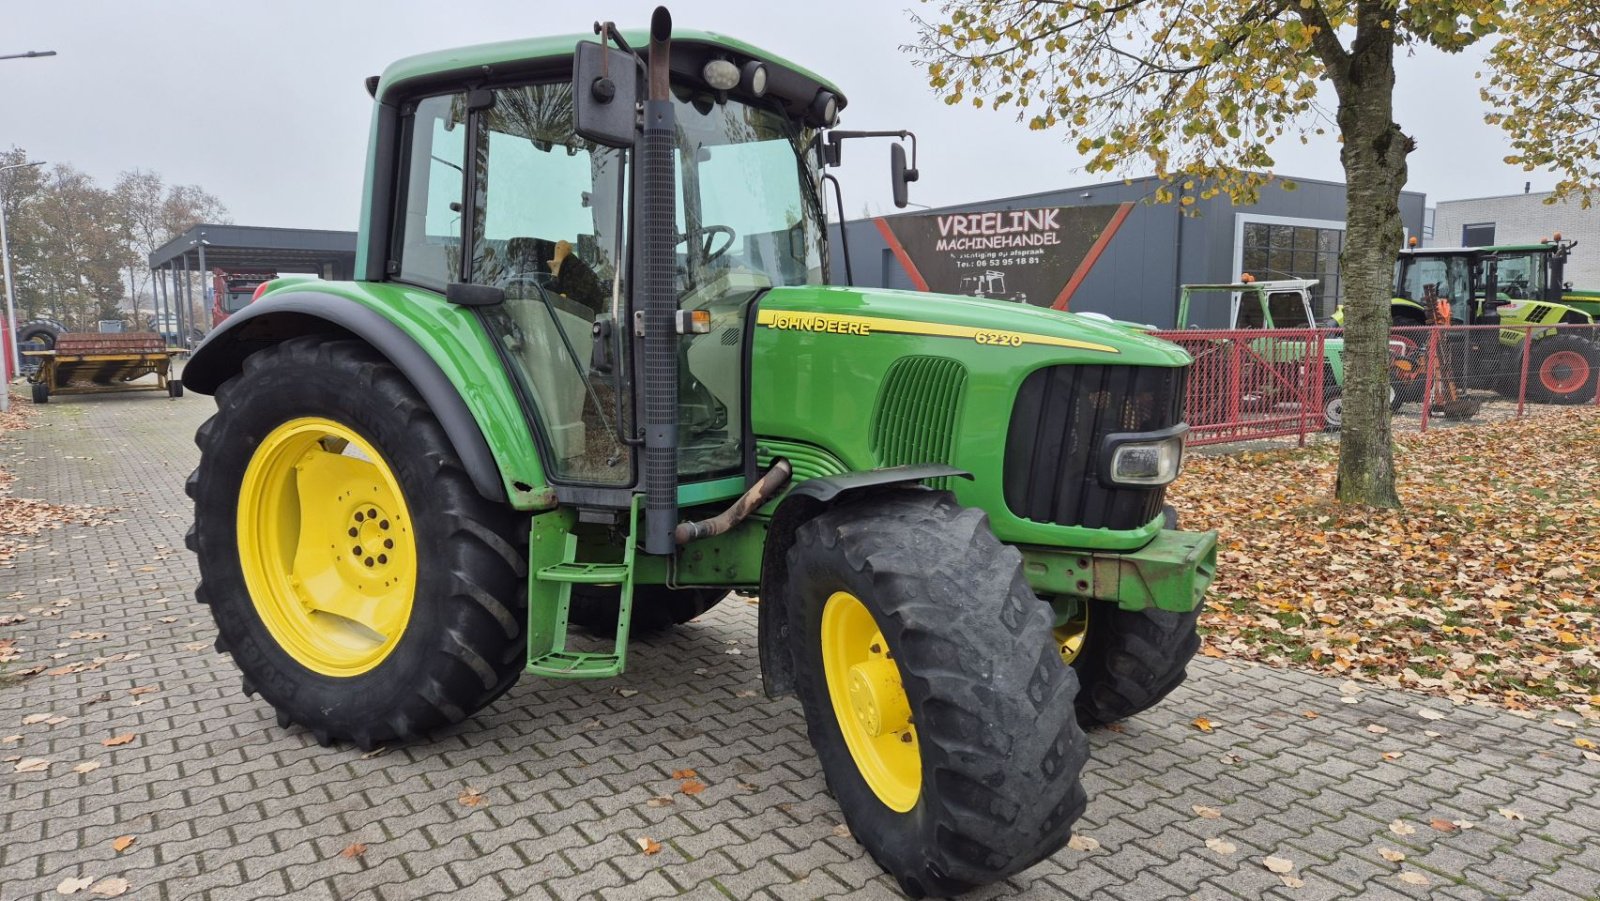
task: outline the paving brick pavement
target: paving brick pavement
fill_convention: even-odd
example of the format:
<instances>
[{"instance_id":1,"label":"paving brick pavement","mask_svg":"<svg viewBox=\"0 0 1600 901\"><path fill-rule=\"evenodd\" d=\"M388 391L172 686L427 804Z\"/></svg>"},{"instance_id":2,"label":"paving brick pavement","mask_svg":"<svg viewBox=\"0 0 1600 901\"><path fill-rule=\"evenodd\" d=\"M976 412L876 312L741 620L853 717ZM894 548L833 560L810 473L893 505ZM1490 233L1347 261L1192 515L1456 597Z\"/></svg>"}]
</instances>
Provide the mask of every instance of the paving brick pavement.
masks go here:
<instances>
[{"instance_id":1,"label":"paving brick pavement","mask_svg":"<svg viewBox=\"0 0 1600 901\"><path fill-rule=\"evenodd\" d=\"M371 756L349 748L320 749L302 729L280 730L265 703L244 697L231 664L211 650L214 626L190 597L195 563L181 547L190 507L180 488L197 455L190 438L212 401L142 396L64 399L45 408L32 429L0 440L0 464L16 474L15 495L118 508L108 524L48 530L0 574L0 614L26 617L0 633L16 640L22 658L1 668L89 663L90 669L0 687L0 757L46 758L48 768L28 773L0 763L0 901L50 897L66 877L124 877L134 899L656 898L896 898L894 887L852 840L834 832L842 818L827 793L795 703L760 696L753 605L734 597L693 625L637 643L627 675L602 684L524 681L489 709L430 740ZM1094 757L1085 777L1091 800L1079 832L1099 842L1095 851L1069 850L975 897L1250 898L1600 898L1600 764L1582 759L1571 729L1498 711L1371 688L1344 699L1339 681L1203 658L1184 687L1158 709L1091 737ZM1292 860L1301 886L1291 889L1261 864L1268 854ZM696 797L677 793L673 770L693 767L709 787ZM1452 833L1429 827L1434 819L1472 824ZM646 857L634 842L647 835L662 847ZM485 799L471 808L457 798L469 786ZM1231 855L1206 847L1212 837L1233 843ZM1216 724L1209 735L1190 725L1200 715ZM127 834L136 842L119 854L111 842ZM339 854L355 842L368 846L359 858ZM129 732L131 742L108 748L103 740ZM1405 853L1404 862L1387 861L1379 849ZM40 712L63 720L23 724Z\"/></svg>"}]
</instances>

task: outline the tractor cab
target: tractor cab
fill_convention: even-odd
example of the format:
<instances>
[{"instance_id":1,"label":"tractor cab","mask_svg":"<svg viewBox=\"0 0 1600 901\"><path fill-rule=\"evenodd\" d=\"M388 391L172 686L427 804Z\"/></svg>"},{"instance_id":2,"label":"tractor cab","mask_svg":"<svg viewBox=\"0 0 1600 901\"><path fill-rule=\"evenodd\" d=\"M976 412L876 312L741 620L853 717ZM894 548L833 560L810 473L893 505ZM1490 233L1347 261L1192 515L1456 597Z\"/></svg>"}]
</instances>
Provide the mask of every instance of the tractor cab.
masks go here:
<instances>
[{"instance_id":1,"label":"tractor cab","mask_svg":"<svg viewBox=\"0 0 1600 901\"><path fill-rule=\"evenodd\" d=\"M1299 329L1316 327L1310 289L1319 283L1310 279L1256 280L1247 274L1237 283L1207 284L1190 284L1181 286L1176 328L1202 328L1198 321L1190 320L1191 302L1194 297L1202 295L1220 302L1222 294L1228 296L1228 319L1225 327L1231 329Z\"/></svg>"}]
</instances>

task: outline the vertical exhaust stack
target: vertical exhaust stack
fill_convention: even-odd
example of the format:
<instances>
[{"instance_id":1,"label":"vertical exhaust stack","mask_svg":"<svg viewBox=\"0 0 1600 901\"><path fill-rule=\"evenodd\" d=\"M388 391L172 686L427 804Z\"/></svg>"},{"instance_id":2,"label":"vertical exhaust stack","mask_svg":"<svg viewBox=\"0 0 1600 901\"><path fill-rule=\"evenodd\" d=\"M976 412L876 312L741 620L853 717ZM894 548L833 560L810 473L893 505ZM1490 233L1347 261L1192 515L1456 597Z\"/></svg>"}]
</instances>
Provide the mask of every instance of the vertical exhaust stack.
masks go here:
<instances>
[{"instance_id":1,"label":"vertical exhaust stack","mask_svg":"<svg viewBox=\"0 0 1600 901\"><path fill-rule=\"evenodd\" d=\"M670 91L670 62L671 16L665 7L657 7L652 16L648 54L648 92L644 107L644 126L638 154L640 212L637 235L639 243L638 308L643 314L642 366L645 428L644 461L645 518L644 550L650 554L669 555L675 548L674 530L677 523L677 430L678 410L675 261L675 173L673 161L675 118Z\"/></svg>"}]
</instances>

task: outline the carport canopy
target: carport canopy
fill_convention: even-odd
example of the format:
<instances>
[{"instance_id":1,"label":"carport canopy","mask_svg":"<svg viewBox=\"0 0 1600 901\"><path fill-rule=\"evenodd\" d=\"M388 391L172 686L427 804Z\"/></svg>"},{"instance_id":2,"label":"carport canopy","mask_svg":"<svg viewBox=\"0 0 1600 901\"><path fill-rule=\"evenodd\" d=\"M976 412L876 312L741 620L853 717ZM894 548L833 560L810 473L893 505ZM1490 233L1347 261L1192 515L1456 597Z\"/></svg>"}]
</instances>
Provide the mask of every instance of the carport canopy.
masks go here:
<instances>
[{"instance_id":1,"label":"carport canopy","mask_svg":"<svg viewBox=\"0 0 1600 901\"><path fill-rule=\"evenodd\" d=\"M197 224L149 254L149 268L196 272L217 269L234 272L312 273L326 279L349 279L353 277L356 246L356 232L213 224Z\"/></svg>"}]
</instances>

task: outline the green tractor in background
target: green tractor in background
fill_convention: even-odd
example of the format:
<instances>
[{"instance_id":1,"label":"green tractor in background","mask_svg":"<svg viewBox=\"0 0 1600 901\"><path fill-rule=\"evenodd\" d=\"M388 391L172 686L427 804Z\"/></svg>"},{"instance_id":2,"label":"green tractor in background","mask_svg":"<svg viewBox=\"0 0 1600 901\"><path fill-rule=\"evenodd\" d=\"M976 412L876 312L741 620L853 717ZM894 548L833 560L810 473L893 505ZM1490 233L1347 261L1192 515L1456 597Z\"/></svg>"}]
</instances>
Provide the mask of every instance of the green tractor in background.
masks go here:
<instances>
[{"instance_id":1,"label":"green tractor in background","mask_svg":"<svg viewBox=\"0 0 1600 901\"><path fill-rule=\"evenodd\" d=\"M1410 331L1430 324L1426 299L1429 293L1449 303L1451 324L1508 326L1496 332L1467 331L1446 336L1451 345L1440 352L1451 362L1448 378L1464 389L1490 390L1514 399L1519 394L1523 368L1522 352L1532 332L1527 365L1527 399L1546 404L1593 403L1600 377L1600 349L1592 329L1538 328L1542 326L1593 326L1600 311L1600 293L1573 290L1563 282L1564 264L1576 242L1562 240L1558 234L1552 241L1531 244L1451 248L1419 248L1414 244L1400 253L1396 263L1394 295L1391 306L1395 339L1407 344L1407 357L1423 360L1421 333ZM1335 312L1334 319L1342 323L1343 308Z\"/></svg>"},{"instance_id":2,"label":"green tractor in background","mask_svg":"<svg viewBox=\"0 0 1600 901\"><path fill-rule=\"evenodd\" d=\"M1061 848L1084 807L1085 728L1144 711L1178 686L1199 643L1195 623L1215 565L1216 533L1178 531L1163 494L1182 463L1185 353L1127 328L1003 301L831 286L822 180L849 134L833 129L846 97L821 76L723 35L673 32L667 11L657 9L649 31L512 41L405 58L367 83L375 102L355 282L274 282L195 351L184 378L219 408L196 434L202 460L189 481L200 586L244 686L320 741L369 747L423 736L495 702L520 676L595 680L624 672L630 633L692 620L730 591L759 592L759 649L767 694L798 696L825 775L853 833L909 894L954 894L1017 872ZM897 198L916 174L896 142L890 154Z\"/></svg>"},{"instance_id":3,"label":"green tractor in background","mask_svg":"<svg viewBox=\"0 0 1600 901\"><path fill-rule=\"evenodd\" d=\"M1264 412L1286 406L1313 405L1327 431L1342 429L1342 399L1344 382L1343 337L1324 337L1320 339L1274 335L1250 340L1238 379L1243 401ZM1176 327L1180 330L1200 328L1190 317L1193 300L1200 298L1229 303L1228 330L1317 329L1311 290L1318 282L1312 279L1257 280L1246 274L1239 282L1181 285ZM1396 342L1391 342L1391 408L1398 409L1406 400L1417 375L1414 363ZM1210 348L1193 347L1183 342L1194 357L1195 379L1221 386L1227 381L1226 373L1206 374L1213 367L1230 365L1207 350L1223 350L1223 343L1212 343ZM1211 421L1204 409L1225 402L1226 398L1211 396L1196 398L1201 409L1188 411L1192 426ZM1321 373L1320 395L1315 399L1305 398L1307 365Z\"/></svg>"}]
</instances>

